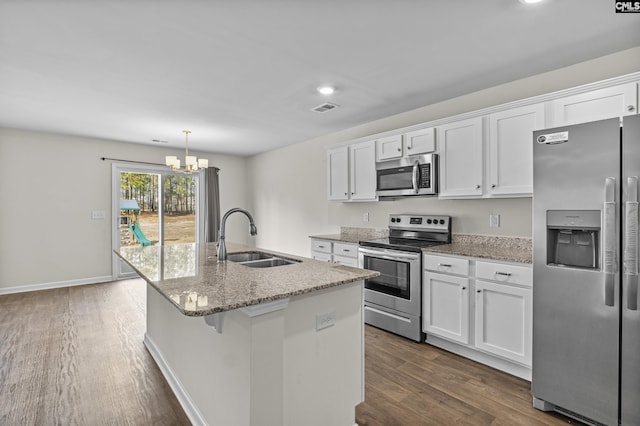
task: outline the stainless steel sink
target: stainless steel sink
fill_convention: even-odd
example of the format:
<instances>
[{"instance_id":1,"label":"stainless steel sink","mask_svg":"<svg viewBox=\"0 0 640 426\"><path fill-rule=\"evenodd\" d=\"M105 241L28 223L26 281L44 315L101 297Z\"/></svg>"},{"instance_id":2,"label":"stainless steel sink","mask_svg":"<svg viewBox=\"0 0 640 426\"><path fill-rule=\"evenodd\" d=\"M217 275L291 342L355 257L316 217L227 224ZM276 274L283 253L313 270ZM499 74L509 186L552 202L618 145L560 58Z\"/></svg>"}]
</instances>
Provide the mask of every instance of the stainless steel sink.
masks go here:
<instances>
[{"instance_id":1,"label":"stainless steel sink","mask_svg":"<svg viewBox=\"0 0 640 426\"><path fill-rule=\"evenodd\" d=\"M267 259L271 259L275 257L273 254L266 253L254 251L251 252L233 253L227 255L227 260L240 263L243 262L260 260Z\"/></svg>"},{"instance_id":2,"label":"stainless steel sink","mask_svg":"<svg viewBox=\"0 0 640 426\"><path fill-rule=\"evenodd\" d=\"M227 260L249 267L258 268L265 268L288 265L301 262L299 260L287 259L268 253L254 251L252 252L232 253L227 255Z\"/></svg>"},{"instance_id":3,"label":"stainless steel sink","mask_svg":"<svg viewBox=\"0 0 640 426\"><path fill-rule=\"evenodd\" d=\"M245 266L256 268L266 268L278 266L282 266L292 264L300 262L299 261L280 258L275 258L267 259L245 262L239 263Z\"/></svg>"}]
</instances>

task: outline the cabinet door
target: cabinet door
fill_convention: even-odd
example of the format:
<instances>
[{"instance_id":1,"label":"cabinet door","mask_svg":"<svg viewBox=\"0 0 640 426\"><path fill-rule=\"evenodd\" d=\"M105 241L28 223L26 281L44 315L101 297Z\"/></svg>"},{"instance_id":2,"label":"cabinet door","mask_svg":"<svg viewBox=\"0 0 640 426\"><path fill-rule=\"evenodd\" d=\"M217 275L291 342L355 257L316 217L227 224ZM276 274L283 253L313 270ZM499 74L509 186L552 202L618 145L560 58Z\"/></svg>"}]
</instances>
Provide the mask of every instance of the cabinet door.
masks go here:
<instances>
[{"instance_id":1,"label":"cabinet door","mask_svg":"<svg viewBox=\"0 0 640 426\"><path fill-rule=\"evenodd\" d=\"M482 350L511 360L529 366L531 365L532 343L532 290L478 280L476 284L475 331L475 346Z\"/></svg>"},{"instance_id":2,"label":"cabinet door","mask_svg":"<svg viewBox=\"0 0 640 426\"><path fill-rule=\"evenodd\" d=\"M355 267L358 267L358 260L357 258L341 256L339 255L334 255L333 258L333 262L338 264Z\"/></svg>"},{"instance_id":3,"label":"cabinet door","mask_svg":"<svg viewBox=\"0 0 640 426\"><path fill-rule=\"evenodd\" d=\"M531 195L533 180L533 138L532 131L545 128L544 115L544 106L542 103L508 110L493 114L489 116L489 184L489 195Z\"/></svg>"},{"instance_id":4,"label":"cabinet door","mask_svg":"<svg viewBox=\"0 0 640 426\"><path fill-rule=\"evenodd\" d=\"M350 186L351 190L350 195L351 200L376 200L375 144L374 141L366 141L349 146L350 158Z\"/></svg>"},{"instance_id":5,"label":"cabinet door","mask_svg":"<svg viewBox=\"0 0 640 426\"><path fill-rule=\"evenodd\" d=\"M470 119L445 125L438 128L438 141L440 160L440 196L451 198L464 198L481 196L483 181L483 140L482 117Z\"/></svg>"},{"instance_id":6,"label":"cabinet door","mask_svg":"<svg viewBox=\"0 0 640 426\"><path fill-rule=\"evenodd\" d=\"M553 114L552 127L561 126L623 116L637 113L637 83L629 83L622 85L616 86L558 99L552 102Z\"/></svg>"},{"instance_id":7,"label":"cabinet door","mask_svg":"<svg viewBox=\"0 0 640 426\"><path fill-rule=\"evenodd\" d=\"M457 342L467 344L469 343L469 280L465 278L428 272L424 273L423 294L423 329L425 333L431 334Z\"/></svg>"},{"instance_id":8,"label":"cabinet door","mask_svg":"<svg viewBox=\"0 0 640 426\"><path fill-rule=\"evenodd\" d=\"M405 150L404 155L412 155L428 153L435 151L435 128L427 128L405 133L403 136L404 140Z\"/></svg>"},{"instance_id":9,"label":"cabinet door","mask_svg":"<svg viewBox=\"0 0 640 426\"><path fill-rule=\"evenodd\" d=\"M376 156L378 161L400 158L403 155L402 150L402 135L395 135L389 137L383 138L376 140Z\"/></svg>"},{"instance_id":10,"label":"cabinet door","mask_svg":"<svg viewBox=\"0 0 640 426\"><path fill-rule=\"evenodd\" d=\"M328 200L347 200L349 195L349 174L348 147L346 146L327 150L327 196Z\"/></svg>"}]
</instances>

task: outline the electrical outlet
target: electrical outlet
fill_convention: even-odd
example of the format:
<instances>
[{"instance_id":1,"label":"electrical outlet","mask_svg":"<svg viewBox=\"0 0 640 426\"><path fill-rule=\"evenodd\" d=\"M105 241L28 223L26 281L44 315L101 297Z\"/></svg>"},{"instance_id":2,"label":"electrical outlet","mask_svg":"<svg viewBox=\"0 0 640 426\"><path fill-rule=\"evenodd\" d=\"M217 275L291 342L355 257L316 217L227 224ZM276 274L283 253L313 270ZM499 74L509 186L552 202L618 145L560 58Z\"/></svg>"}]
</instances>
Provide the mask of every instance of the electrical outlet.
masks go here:
<instances>
[{"instance_id":1,"label":"electrical outlet","mask_svg":"<svg viewBox=\"0 0 640 426\"><path fill-rule=\"evenodd\" d=\"M490 214L490 227L499 227L500 225L500 215L498 214Z\"/></svg>"},{"instance_id":2,"label":"electrical outlet","mask_svg":"<svg viewBox=\"0 0 640 426\"><path fill-rule=\"evenodd\" d=\"M335 325L336 315L335 310L330 312L316 315L316 332L321 330Z\"/></svg>"},{"instance_id":3,"label":"electrical outlet","mask_svg":"<svg viewBox=\"0 0 640 426\"><path fill-rule=\"evenodd\" d=\"M105 218L105 211L99 210L93 210L91 216L93 220L104 220Z\"/></svg>"},{"instance_id":4,"label":"electrical outlet","mask_svg":"<svg viewBox=\"0 0 640 426\"><path fill-rule=\"evenodd\" d=\"M370 213L367 212L363 213L363 222L369 222L369 214Z\"/></svg>"}]
</instances>

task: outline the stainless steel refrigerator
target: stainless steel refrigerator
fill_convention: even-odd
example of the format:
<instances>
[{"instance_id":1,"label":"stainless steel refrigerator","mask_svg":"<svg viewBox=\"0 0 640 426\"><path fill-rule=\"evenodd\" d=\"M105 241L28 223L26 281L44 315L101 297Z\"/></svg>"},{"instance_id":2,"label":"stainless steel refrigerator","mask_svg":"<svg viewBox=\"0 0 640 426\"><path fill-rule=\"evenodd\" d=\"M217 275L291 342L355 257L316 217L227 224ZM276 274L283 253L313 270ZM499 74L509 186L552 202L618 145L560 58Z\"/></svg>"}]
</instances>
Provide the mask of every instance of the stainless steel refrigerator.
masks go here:
<instances>
[{"instance_id":1,"label":"stainless steel refrigerator","mask_svg":"<svg viewBox=\"0 0 640 426\"><path fill-rule=\"evenodd\" d=\"M546 411L555 410L589 423L611 425L640 425L640 312L638 308L638 211L640 168L640 115L624 117L623 121L613 119L555 128L534 132L533 255L533 335L532 390L534 407Z\"/></svg>"}]
</instances>

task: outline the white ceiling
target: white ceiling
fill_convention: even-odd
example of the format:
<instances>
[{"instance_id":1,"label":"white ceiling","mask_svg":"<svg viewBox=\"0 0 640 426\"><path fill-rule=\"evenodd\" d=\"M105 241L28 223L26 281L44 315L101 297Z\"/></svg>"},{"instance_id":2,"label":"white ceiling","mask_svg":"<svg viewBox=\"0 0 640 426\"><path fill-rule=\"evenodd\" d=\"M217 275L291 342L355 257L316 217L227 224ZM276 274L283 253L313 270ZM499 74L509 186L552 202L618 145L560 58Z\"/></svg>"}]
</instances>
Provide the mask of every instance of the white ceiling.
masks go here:
<instances>
[{"instance_id":1,"label":"white ceiling","mask_svg":"<svg viewBox=\"0 0 640 426\"><path fill-rule=\"evenodd\" d=\"M250 155L327 134L460 95L640 45L640 14L615 14L613 0L548 0L536 5L525 5L516 0L233 0L127 0L0 0L0 126L151 144L153 139L168 140L167 146L184 147L183 128L191 129L190 146L203 151ZM323 83L333 84L339 90L329 98L314 92ZM335 110L322 114L310 110L326 101L341 105Z\"/></svg>"}]
</instances>

